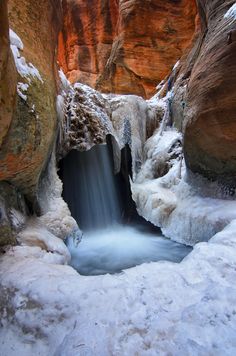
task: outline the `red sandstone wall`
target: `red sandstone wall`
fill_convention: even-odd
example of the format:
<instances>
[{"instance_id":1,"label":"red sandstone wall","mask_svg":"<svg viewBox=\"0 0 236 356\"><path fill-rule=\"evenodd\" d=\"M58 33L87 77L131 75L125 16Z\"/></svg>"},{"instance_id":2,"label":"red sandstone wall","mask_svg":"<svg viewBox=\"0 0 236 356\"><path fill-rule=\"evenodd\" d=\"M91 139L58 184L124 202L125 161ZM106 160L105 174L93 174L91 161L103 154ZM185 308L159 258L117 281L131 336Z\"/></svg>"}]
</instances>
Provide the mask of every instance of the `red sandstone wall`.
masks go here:
<instances>
[{"instance_id":1,"label":"red sandstone wall","mask_svg":"<svg viewBox=\"0 0 236 356\"><path fill-rule=\"evenodd\" d=\"M196 7L195 0L153 0L149 1L137 0L123 0L119 2L115 0L92 0L86 2L82 0L63 0L64 20L63 28L59 37L59 62L71 82L80 81L105 92L109 92L140 95L144 97L150 97L155 91L156 84L168 74L172 67L181 56L186 47L190 45L195 26Z\"/></svg>"}]
</instances>

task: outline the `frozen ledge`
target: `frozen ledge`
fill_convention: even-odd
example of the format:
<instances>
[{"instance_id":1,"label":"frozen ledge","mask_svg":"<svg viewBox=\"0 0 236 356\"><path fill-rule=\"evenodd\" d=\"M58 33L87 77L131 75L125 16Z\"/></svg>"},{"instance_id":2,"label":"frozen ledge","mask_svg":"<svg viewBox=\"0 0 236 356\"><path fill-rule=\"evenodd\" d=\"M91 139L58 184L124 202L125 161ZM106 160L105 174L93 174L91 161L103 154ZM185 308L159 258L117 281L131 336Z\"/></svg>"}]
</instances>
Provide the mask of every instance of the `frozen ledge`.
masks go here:
<instances>
[{"instance_id":1,"label":"frozen ledge","mask_svg":"<svg viewBox=\"0 0 236 356\"><path fill-rule=\"evenodd\" d=\"M220 188L213 183L202 181L202 178L196 176L190 177L190 174L186 170L184 159L182 157L181 134L174 129L168 129L161 134L157 132L150 138L146 142L144 148L146 155L146 160L136 178L131 184L132 196L136 204L138 213L153 224L160 227L165 236L175 241L193 246L198 242L208 241L213 236L236 218L236 200L223 199ZM213 186L215 195L209 194L211 183Z\"/></svg>"},{"instance_id":2,"label":"frozen ledge","mask_svg":"<svg viewBox=\"0 0 236 356\"><path fill-rule=\"evenodd\" d=\"M236 321L236 289L235 285L236 253L236 220L234 220L224 230L217 234L208 242L198 243L190 254L179 264L161 262L146 264L127 270L123 274L92 277L81 277L70 267L57 264L46 257L48 253L37 247L15 247L0 258L1 314L0 343L2 356L26 355L76 355L80 354L93 355L181 355L233 355L236 351L235 337Z\"/></svg>"}]
</instances>

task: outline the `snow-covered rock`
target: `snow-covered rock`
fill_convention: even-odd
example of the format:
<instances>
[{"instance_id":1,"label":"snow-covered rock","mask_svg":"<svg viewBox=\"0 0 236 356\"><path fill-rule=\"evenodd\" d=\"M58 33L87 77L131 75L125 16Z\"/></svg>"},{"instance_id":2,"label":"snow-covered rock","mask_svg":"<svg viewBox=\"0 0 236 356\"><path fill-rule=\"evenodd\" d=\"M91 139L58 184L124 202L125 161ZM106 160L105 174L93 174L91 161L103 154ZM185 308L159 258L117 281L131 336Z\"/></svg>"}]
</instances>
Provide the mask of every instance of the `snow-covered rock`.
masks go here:
<instances>
[{"instance_id":1,"label":"snow-covered rock","mask_svg":"<svg viewBox=\"0 0 236 356\"><path fill-rule=\"evenodd\" d=\"M161 133L161 130L157 130L155 134L145 143L144 149L146 153L146 160L135 180L131 183L132 195L137 207L138 213L153 224L160 227L164 235L178 242L193 245L197 242L202 241L207 241L215 234L223 229L231 220L236 219L236 201L217 197L204 195L204 191L209 188L204 188L204 184L198 186L194 186L188 176L182 156L182 148L181 146L182 138L181 134L174 129L168 128Z\"/></svg>"},{"instance_id":2,"label":"snow-covered rock","mask_svg":"<svg viewBox=\"0 0 236 356\"><path fill-rule=\"evenodd\" d=\"M31 83L31 78L36 78L43 83L43 80L37 68L31 63L27 63L24 57L21 56L20 51L23 51L24 45L23 47L23 43L18 35L12 30L9 31L11 49L12 51L16 67L18 72L21 76L22 77L26 78L29 83Z\"/></svg>"},{"instance_id":3,"label":"snow-covered rock","mask_svg":"<svg viewBox=\"0 0 236 356\"><path fill-rule=\"evenodd\" d=\"M66 203L62 197L62 183L57 174L56 165L55 150L53 150L47 168L41 178L38 189L38 201L40 206L41 212L40 216L38 219L42 225L46 227L52 234L59 238L64 239L69 236L70 236L73 231L78 229L78 225L72 216Z\"/></svg>"}]
</instances>

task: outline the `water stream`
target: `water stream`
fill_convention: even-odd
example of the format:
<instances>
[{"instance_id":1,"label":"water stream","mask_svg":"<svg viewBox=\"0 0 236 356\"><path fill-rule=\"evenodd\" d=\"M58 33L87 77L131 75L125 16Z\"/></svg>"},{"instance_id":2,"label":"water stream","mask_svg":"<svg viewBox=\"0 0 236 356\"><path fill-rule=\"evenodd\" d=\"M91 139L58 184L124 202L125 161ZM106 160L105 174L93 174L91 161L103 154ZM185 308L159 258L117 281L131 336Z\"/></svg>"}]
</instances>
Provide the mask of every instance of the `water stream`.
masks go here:
<instances>
[{"instance_id":1,"label":"water stream","mask_svg":"<svg viewBox=\"0 0 236 356\"><path fill-rule=\"evenodd\" d=\"M68 246L72 256L71 265L80 273L84 275L95 275L109 273L117 273L125 269L147 262L153 262L161 260L166 260L175 262L179 262L190 252L190 248L167 239L157 229L153 231L148 225L142 224L122 224L122 197L117 186L116 186L112 168L112 164L107 145L100 145L94 147L88 152L71 151L61 164L61 177L63 181L63 196L69 207L73 216L77 221L84 234L81 242L76 248L70 239Z\"/></svg>"}]
</instances>

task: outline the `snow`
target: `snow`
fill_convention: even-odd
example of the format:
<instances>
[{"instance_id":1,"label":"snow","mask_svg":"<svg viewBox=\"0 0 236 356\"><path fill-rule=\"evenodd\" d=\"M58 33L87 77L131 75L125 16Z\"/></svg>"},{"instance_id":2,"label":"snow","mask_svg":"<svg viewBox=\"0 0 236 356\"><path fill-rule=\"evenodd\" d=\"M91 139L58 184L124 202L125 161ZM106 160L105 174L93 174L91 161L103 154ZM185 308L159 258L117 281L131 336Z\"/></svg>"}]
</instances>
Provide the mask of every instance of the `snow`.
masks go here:
<instances>
[{"instance_id":1,"label":"snow","mask_svg":"<svg viewBox=\"0 0 236 356\"><path fill-rule=\"evenodd\" d=\"M64 104L61 96L58 97L57 103L58 111L61 118L64 112L62 139L64 142L65 149L89 150L97 143L101 144L106 142L106 136L109 134L113 136L114 151L116 158L115 166L119 169L120 157L120 151L127 143L131 149L133 162L132 167L135 176L143 160L143 146L146 139L146 123L152 126L159 125L158 119L164 112L163 108L152 105L140 97L132 95L102 95L97 91L84 84L76 83L70 89L65 97Z\"/></svg>"},{"instance_id":2,"label":"snow","mask_svg":"<svg viewBox=\"0 0 236 356\"><path fill-rule=\"evenodd\" d=\"M41 224L49 231L54 235L59 238L64 239L72 234L72 232L78 229L78 225L72 216L66 203L62 197L62 183L57 175L56 166L55 147L54 147L46 172L41 179L38 190L38 199L42 215L38 218Z\"/></svg>"},{"instance_id":3,"label":"snow","mask_svg":"<svg viewBox=\"0 0 236 356\"><path fill-rule=\"evenodd\" d=\"M108 116L106 112L105 107L104 101L102 95L97 91L87 85L79 83L75 83L73 87L76 90L83 95L84 101L85 102L80 103L83 107L88 108L90 108L91 114L92 115L98 118L107 133L111 132L112 130L112 126Z\"/></svg>"},{"instance_id":4,"label":"snow","mask_svg":"<svg viewBox=\"0 0 236 356\"><path fill-rule=\"evenodd\" d=\"M40 225L38 219L30 219L26 227L19 233L18 237L18 241L21 245L32 246L37 246L43 249L48 252L44 257L52 257L50 253L53 254L53 261L62 264L67 264L70 260L70 254L63 241L48 231L44 226Z\"/></svg>"},{"instance_id":5,"label":"snow","mask_svg":"<svg viewBox=\"0 0 236 356\"><path fill-rule=\"evenodd\" d=\"M108 104L111 112L111 120L113 127L113 134L117 141L119 145L120 150L125 147L126 144L128 144L131 150L132 160L132 175L135 177L143 160L143 147L146 140L146 125L148 121L150 116L148 104L140 97L133 95L120 95L114 96L107 96L107 106Z\"/></svg>"},{"instance_id":6,"label":"snow","mask_svg":"<svg viewBox=\"0 0 236 356\"><path fill-rule=\"evenodd\" d=\"M180 61L178 60L173 67L172 71L175 71L173 70L177 69L178 65L179 67Z\"/></svg>"},{"instance_id":7,"label":"snow","mask_svg":"<svg viewBox=\"0 0 236 356\"><path fill-rule=\"evenodd\" d=\"M236 20L236 3L234 3L229 9L224 16L224 18L228 19L229 18L234 19L232 20Z\"/></svg>"},{"instance_id":8,"label":"snow","mask_svg":"<svg viewBox=\"0 0 236 356\"><path fill-rule=\"evenodd\" d=\"M179 264L164 262L145 264L127 270L120 274L89 277L80 276L71 267L57 264L52 252L46 252L38 247L18 246L10 249L0 258L1 318L0 339L2 356L60 355L73 356L82 355L115 356L146 355L226 355L231 356L236 353L235 335L236 331L236 295L235 278L236 256L236 219L209 241L197 244L192 252Z\"/></svg>"},{"instance_id":9,"label":"snow","mask_svg":"<svg viewBox=\"0 0 236 356\"><path fill-rule=\"evenodd\" d=\"M17 88L17 92L20 97L25 101L27 101L27 95L23 93L27 92L27 91L29 87L29 85L25 83L19 82L18 81Z\"/></svg>"},{"instance_id":10,"label":"snow","mask_svg":"<svg viewBox=\"0 0 236 356\"><path fill-rule=\"evenodd\" d=\"M27 63L27 62L25 58L21 56L20 51L23 51L24 45L23 47L23 43L20 38L14 31L10 29L9 33L10 39L10 45L13 55L17 71L22 76L20 77L26 78L29 84L31 83L31 78L36 78L43 83L42 77L41 76L37 68L31 63Z\"/></svg>"},{"instance_id":11,"label":"snow","mask_svg":"<svg viewBox=\"0 0 236 356\"><path fill-rule=\"evenodd\" d=\"M61 68L58 72L59 76L62 86L63 90L66 91L70 88L71 83L70 82L65 75L62 69Z\"/></svg>"},{"instance_id":12,"label":"snow","mask_svg":"<svg viewBox=\"0 0 236 356\"><path fill-rule=\"evenodd\" d=\"M206 182L201 185L194 187L190 180L186 171L184 162L182 158L181 138L181 134L174 129L168 128L161 134L159 129L145 144L144 149L146 153L146 159L135 181L131 182L132 195L133 199L136 203L138 213L153 224L160 227L164 235L175 241L193 246L196 242L203 241L207 241L216 233L224 228L231 220L236 219L236 201L213 196L209 197L204 193Z\"/></svg>"},{"instance_id":13,"label":"snow","mask_svg":"<svg viewBox=\"0 0 236 356\"><path fill-rule=\"evenodd\" d=\"M10 41L11 45L16 46L18 49L23 50L24 46L23 47L23 43L19 36L11 29L10 28L9 33Z\"/></svg>"}]
</instances>

